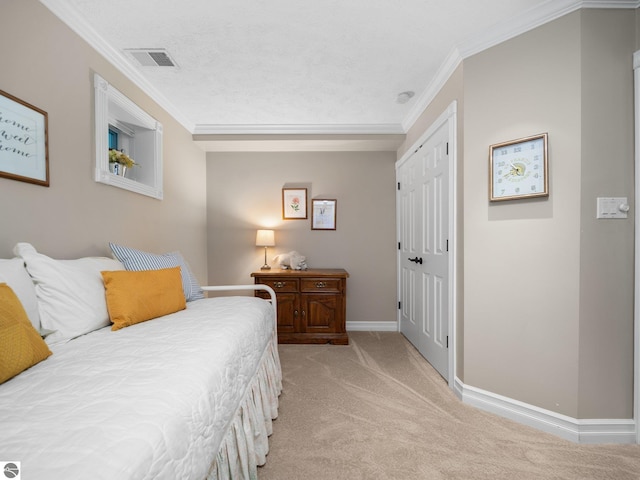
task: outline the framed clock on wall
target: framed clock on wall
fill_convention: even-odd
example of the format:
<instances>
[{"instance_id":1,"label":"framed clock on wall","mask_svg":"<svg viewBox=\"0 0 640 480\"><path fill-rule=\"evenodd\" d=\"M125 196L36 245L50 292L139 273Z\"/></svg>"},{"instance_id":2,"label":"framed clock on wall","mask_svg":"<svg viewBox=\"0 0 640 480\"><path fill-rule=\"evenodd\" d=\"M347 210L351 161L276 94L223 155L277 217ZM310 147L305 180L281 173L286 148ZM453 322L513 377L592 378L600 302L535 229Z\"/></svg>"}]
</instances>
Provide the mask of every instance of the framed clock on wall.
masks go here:
<instances>
[{"instance_id":1,"label":"framed clock on wall","mask_svg":"<svg viewBox=\"0 0 640 480\"><path fill-rule=\"evenodd\" d=\"M500 201L549 196L549 181L547 143L548 133L544 133L528 137L496 144L490 146L489 159L489 201Z\"/></svg>"}]
</instances>

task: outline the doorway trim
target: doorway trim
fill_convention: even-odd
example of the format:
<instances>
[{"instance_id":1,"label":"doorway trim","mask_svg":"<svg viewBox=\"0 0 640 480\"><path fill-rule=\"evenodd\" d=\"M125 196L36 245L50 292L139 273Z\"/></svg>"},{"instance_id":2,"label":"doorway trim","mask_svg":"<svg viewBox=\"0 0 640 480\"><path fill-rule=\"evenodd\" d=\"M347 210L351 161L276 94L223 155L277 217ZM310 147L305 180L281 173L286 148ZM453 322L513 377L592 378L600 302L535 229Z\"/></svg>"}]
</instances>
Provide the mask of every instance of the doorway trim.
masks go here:
<instances>
[{"instance_id":1,"label":"doorway trim","mask_svg":"<svg viewBox=\"0 0 640 480\"><path fill-rule=\"evenodd\" d=\"M448 283L449 294L448 303L449 308L448 323L449 340L448 357L448 375L447 382L450 389L454 390L457 370L456 359L456 349L457 297L457 256L458 252L457 241L457 101L453 100L448 106L417 140L411 146L395 164L396 171L424 143L438 130L444 125L448 123L449 173L449 196L448 200L449 214L449 220L448 235L449 243L448 274L449 278ZM400 251L397 250L397 296L399 302L401 297L400 266ZM400 240L400 206L396 204L396 240ZM400 332L400 309L397 313L397 331Z\"/></svg>"}]
</instances>

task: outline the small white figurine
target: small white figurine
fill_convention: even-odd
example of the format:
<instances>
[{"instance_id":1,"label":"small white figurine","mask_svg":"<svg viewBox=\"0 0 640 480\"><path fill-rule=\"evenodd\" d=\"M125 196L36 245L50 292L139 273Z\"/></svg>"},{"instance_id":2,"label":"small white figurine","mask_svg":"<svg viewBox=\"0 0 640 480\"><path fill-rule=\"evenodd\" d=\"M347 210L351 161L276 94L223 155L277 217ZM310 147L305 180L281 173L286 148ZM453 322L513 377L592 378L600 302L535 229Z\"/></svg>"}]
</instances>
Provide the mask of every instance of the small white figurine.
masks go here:
<instances>
[{"instance_id":1,"label":"small white figurine","mask_svg":"<svg viewBox=\"0 0 640 480\"><path fill-rule=\"evenodd\" d=\"M296 251L290 251L292 252L277 255L273 258L273 262L278 262L281 269L307 270L306 257L302 255Z\"/></svg>"}]
</instances>

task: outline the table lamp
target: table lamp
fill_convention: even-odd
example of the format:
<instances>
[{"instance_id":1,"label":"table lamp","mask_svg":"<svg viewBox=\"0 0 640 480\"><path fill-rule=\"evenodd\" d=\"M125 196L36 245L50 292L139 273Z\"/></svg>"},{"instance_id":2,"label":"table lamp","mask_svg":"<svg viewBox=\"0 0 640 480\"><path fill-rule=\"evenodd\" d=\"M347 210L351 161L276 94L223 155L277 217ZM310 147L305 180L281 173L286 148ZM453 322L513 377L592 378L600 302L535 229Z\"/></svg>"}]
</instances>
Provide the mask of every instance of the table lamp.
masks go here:
<instances>
[{"instance_id":1,"label":"table lamp","mask_svg":"<svg viewBox=\"0 0 640 480\"><path fill-rule=\"evenodd\" d=\"M267 262L267 247L271 246L275 246L274 235L274 230L257 230L256 241L256 246L260 247L264 247L265 251L264 252L265 263L261 268L261 270L270 270L271 268Z\"/></svg>"}]
</instances>

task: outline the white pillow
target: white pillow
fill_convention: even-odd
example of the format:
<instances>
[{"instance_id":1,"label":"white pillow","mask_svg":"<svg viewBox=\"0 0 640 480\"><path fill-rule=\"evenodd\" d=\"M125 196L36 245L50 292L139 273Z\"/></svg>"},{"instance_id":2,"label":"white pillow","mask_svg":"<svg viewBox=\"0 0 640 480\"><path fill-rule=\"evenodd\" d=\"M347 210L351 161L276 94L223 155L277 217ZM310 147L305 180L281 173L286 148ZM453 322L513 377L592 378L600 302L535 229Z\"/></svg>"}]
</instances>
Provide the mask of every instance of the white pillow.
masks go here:
<instances>
[{"instance_id":1,"label":"white pillow","mask_svg":"<svg viewBox=\"0 0 640 480\"><path fill-rule=\"evenodd\" d=\"M52 331L44 339L50 345L63 342L98 329L110 325L105 296L105 289L100 271L124 270L124 266L117 260L105 257L87 257L74 260L56 260L37 252L33 246L27 243L18 243L14 248L14 253L24 260L28 272L33 280L38 301L40 318L42 330Z\"/></svg>"},{"instance_id":2,"label":"white pillow","mask_svg":"<svg viewBox=\"0 0 640 480\"><path fill-rule=\"evenodd\" d=\"M8 284L17 296L26 312L34 328L40 333L41 327L39 315L37 298L33 282L24 265L24 260L20 258L14 258L10 259L0 259L0 281Z\"/></svg>"}]
</instances>

